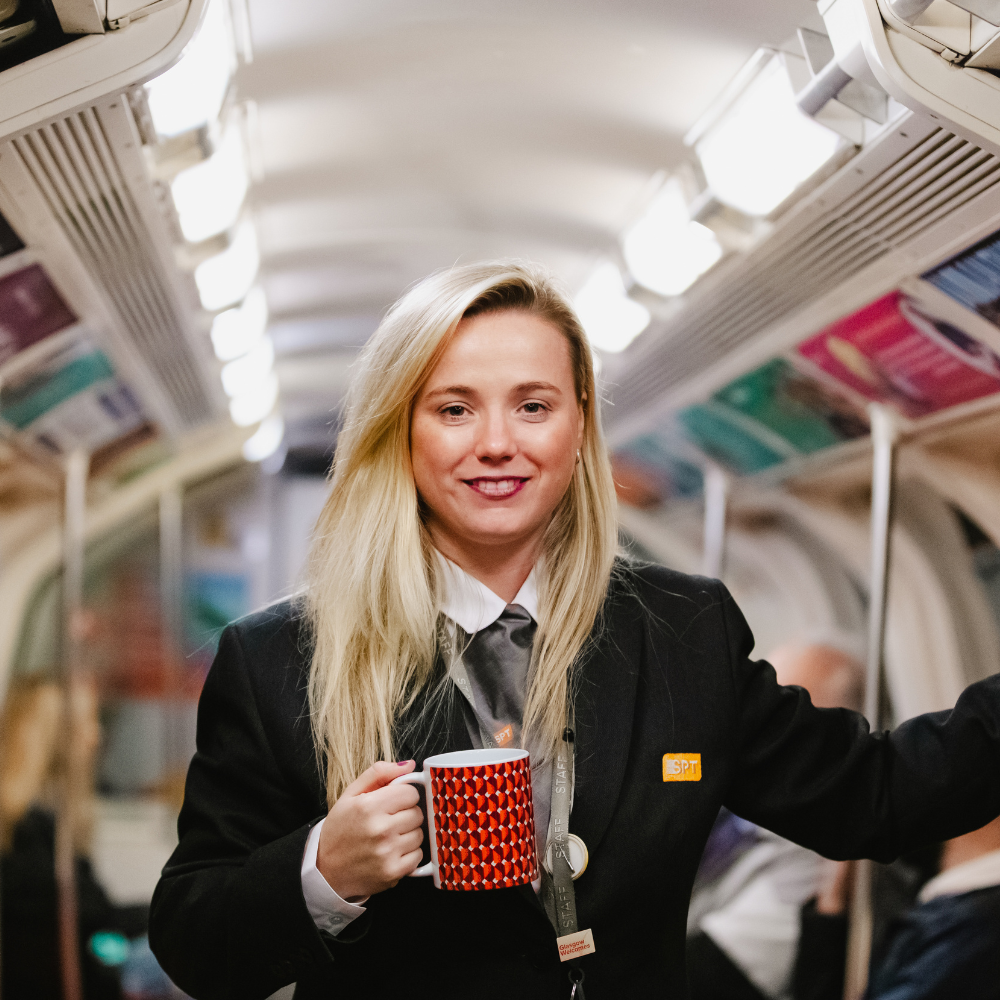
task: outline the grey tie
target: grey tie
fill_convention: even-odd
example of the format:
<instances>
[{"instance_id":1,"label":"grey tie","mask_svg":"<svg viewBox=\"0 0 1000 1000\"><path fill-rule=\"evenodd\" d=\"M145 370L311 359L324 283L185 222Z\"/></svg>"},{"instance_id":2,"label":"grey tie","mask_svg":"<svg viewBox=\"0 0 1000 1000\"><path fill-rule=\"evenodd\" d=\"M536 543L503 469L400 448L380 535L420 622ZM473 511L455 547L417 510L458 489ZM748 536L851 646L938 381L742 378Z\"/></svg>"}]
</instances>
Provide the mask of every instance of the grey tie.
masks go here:
<instances>
[{"instance_id":1,"label":"grey tie","mask_svg":"<svg viewBox=\"0 0 1000 1000\"><path fill-rule=\"evenodd\" d=\"M537 845L540 852L544 850L550 810L551 764L539 768L537 748L524 747L522 741L522 726L529 668L536 624L527 611L519 605L508 605L498 620L475 634L462 656L473 692L478 720L469 718L469 732L475 746L481 745L478 732L480 723L492 734L497 734L510 724L513 737L502 745L528 749L532 756L532 779Z\"/></svg>"},{"instance_id":2,"label":"grey tie","mask_svg":"<svg viewBox=\"0 0 1000 1000\"><path fill-rule=\"evenodd\" d=\"M499 733L509 724L512 728L512 740L502 742L520 746L527 681L536 624L526 610L518 605L508 605L497 621L476 633L463 654L478 713L491 734Z\"/></svg>"}]
</instances>

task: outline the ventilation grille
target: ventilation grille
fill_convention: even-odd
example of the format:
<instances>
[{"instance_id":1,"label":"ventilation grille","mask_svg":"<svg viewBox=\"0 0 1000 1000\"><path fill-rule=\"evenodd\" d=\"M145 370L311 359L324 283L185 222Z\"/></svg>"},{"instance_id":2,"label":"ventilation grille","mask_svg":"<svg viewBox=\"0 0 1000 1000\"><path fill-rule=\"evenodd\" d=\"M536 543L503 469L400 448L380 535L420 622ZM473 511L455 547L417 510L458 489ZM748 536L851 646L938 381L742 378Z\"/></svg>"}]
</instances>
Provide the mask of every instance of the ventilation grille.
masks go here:
<instances>
[{"instance_id":1,"label":"ventilation grille","mask_svg":"<svg viewBox=\"0 0 1000 1000\"><path fill-rule=\"evenodd\" d=\"M213 408L201 379L198 362L185 335L184 314L172 290L150 234L131 193L98 109L88 108L17 138L11 143L85 267L105 295L126 334L169 399L184 426L192 427L211 417Z\"/></svg>"},{"instance_id":2,"label":"ventilation grille","mask_svg":"<svg viewBox=\"0 0 1000 1000\"><path fill-rule=\"evenodd\" d=\"M788 240L777 233L717 283L707 283L647 351L638 351L618 380L628 391L617 393L610 419L619 421L647 407L667 391L696 376L806 303L828 292L890 251L897 249L970 200L1000 184L1000 159L940 128L838 205L817 218L809 227Z\"/></svg>"}]
</instances>

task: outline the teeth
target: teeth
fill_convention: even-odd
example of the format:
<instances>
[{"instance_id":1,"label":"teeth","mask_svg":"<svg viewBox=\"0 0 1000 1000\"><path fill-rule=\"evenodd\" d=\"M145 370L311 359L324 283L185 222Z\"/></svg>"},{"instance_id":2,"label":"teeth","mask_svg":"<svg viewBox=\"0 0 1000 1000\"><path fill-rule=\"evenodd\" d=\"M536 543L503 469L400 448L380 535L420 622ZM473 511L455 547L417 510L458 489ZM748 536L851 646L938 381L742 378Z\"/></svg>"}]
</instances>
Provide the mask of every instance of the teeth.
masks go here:
<instances>
[{"instance_id":1,"label":"teeth","mask_svg":"<svg viewBox=\"0 0 1000 1000\"><path fill-rule=\"evenodd\" d=\"M483 493L489 495L502 495L513 492L520 484L520 480L516 479L509 479L507 480L477 480L476 483L479 490Z\"/></svg>"}]
</instances>

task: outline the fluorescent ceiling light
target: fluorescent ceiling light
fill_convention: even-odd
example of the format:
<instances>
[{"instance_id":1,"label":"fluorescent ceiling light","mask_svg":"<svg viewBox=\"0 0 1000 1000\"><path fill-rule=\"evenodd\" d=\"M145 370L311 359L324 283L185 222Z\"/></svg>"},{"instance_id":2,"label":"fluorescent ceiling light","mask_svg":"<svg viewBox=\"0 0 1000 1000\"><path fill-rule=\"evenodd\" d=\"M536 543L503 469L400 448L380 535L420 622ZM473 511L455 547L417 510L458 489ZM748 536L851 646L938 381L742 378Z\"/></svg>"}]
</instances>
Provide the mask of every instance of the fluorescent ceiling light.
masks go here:
<instances>
[{"instance_id":1,"label":"fluorescent ceiling light","mask_svg":"<svg viewBox=\"0 0 1000 1000\"><path fill-rule=\"evenodd\" d=\"M714 233L706 227L690 220L686 202L679 182L672 178L663 187L642 216L623 236L623 253L632 277L641 285L664 296L679 295L721 258L722 249Z\"/></svg>"},{"instance_id":2,"label":"fluorescent ceiling light","mask_svg":"<svg viewBox=\"0 0 1000 1000\"><path fill-rule=\"evenodd\" d=\"M796 106L792 85L783 59L776 55L769 59L725 111L696 142L695 148L710 188L719 200L750 215L766 216L829 161L837 153L842 141L839 135L806 115Z\"/></svg>"},{"instance_id":3,"label":"fluorescent ceiling light","mask_svg":"<svg viewBox=\"0 0 1000 1000\"><path fill-rule=\"evenodd\" d=\"M237 220L249 186L249 176L241 129L235 122L229 126L218 149L210 158L179 173L170 185L183 236L190 242L199 242L231 228Z\"/></svg>"},{"instance_id":4,"label":"fluorescent ceiling light","mask_svg":"<svg viewBox=\"0 0 1000 1000\"><path fill-rule=\"evenodd\" d=\"M253 350L241 357L226 364L222 369L221 376L223 387L227 395L234 398L252 391L264 382L272 370L274 359L274 348L270 337L264 336Z\"/></svg>"},{"instance_id":5,"label":"fluorescent ceiling light","mask_svg":"<svg viewBox=\"0 0 1000 1000\"><path fill-rule=\"evenodd\" d=\"M276 403L278 394L278 380L276 375L272 372L263 384L247 394L235 397L230 402L230 415L234 423L239 426L249 426L259 422L270 415Z\"/></svg>"},{"instance_id":6,"label":"fluorescent ceiling light","mask_svg":"<svg viewBox=\"0 0 1000 1000\"><path fill-rule=\"evenodd\" d=\"M627 296L620 272L614 263L606 262L597 267L576 297L574 304L580 320L593 346L608 352L622 351L650 322L649 309Z\"/></svg>"},{"instance_id":7,"label":"fluorescent ceiling light","mask_svg":"<svg viewBox=\"0 0 1000 1000\"><path fill-rule=\"evenodd\" d=\"M268 323L268 310L266 298L262 288L258 286L249 292L241 305L218 314L214 319L211 330L211 339L216 357L223 362L231 361L245 354L254 347L264 334Z\"/></svg>"},{"instance_id":8,"label":"fluorescent ceiling light","mask_svg":"<svg viewBox=\"0 0 1000 1000\"><path fill-rule=\"evenodd\" d=\"M203 308L212 312L234 305L246 296L255 279L260 262L256 236L252 223L245 221L238 229L232 243L225 251L202 262L195 270L195 278Z\"/></svg>"},{"instance_id":9,"label":"fluorescent ceiling light","mask_svg":"<svg viewBox=\"0 0 1000 1000\"><path fill-rule=\"evenodd\" d=\"M252 462L259 462L271 456L281 445L284 435L284 421L280 414L275 413L263 420L258 429L243 445L242 452L245 459Z\"/></svg>"},{"instance_id":10,"label":"fluorescent ceiling light","mask_svg":"<svg viewBox=\"0 0 1000 1000\"><path fill-rule=\"evenodd\" d=\"M164 73L146 85L148 106L158 135L166 138L215 122L219 117L232 74L236 67L235 48L225 0L210 0L202 23L178 62Z\"/></svg>"}]
</instances>

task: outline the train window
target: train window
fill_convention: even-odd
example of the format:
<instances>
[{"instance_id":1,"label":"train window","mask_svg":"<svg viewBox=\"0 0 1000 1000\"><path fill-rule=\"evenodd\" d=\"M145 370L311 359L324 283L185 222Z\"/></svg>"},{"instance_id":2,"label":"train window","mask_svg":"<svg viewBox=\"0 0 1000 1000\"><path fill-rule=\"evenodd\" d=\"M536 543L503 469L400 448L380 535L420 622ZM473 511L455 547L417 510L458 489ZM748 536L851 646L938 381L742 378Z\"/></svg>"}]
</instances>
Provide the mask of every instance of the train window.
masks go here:
<instances>
[{"instance_id":1,"label":"train window","mask_svg":"<svg viewBox=\"0 0 1000 1000\"><path fill-rule=\"evenodd\" d=\"M979 526L960 510L956 511L972 556L973 564L977 576L981 582L991 610L1000 629L1000 548L993 541Z\"/></svg>"},{"instance_id":2,"label":"train window","mask_svg":"<svg viewBox=\"0 0 1000 1000\"><path fill-rule=\"evenodd\" d=\"M24 248L24 244L4 217L0 214L0 256L1 258Z\"/></svg>"}]
</instances>

